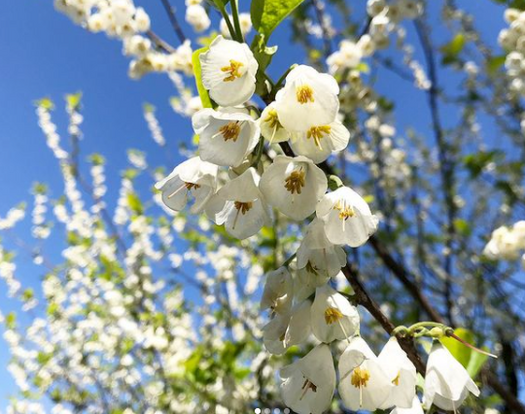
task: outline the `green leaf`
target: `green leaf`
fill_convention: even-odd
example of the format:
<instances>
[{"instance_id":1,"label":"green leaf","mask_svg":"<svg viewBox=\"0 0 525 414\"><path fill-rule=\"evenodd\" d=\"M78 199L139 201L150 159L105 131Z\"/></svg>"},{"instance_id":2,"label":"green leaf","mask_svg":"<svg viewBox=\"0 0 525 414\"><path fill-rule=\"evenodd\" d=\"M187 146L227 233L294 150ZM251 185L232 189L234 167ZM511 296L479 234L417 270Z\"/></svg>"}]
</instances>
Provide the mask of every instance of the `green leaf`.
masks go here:
<instances>
[{"instance_id":1,"label":"green leaf","mask_svg":"<svg viewBox=\"0 0 525 414\"><path fill-rule=\"evenodd\" d=\"M454 221L454 227L457 232L458 233L464 236L468 236L472 233L472 229L470 226L469 222L463 219L457 218Z\"/></svg>"},{"instance_id":2,"label":"green leaf","mask_svg":"<svg viewBox=\"0 0 525 414\"><path fill-rule=\"evenodd\" d=\"M502 152L497 150L491 151L482 151L472 154L468 154L463 158L463 162L466 168L469 170L471 178L477 178L490 163L495 161L503 156Z\"/></svg>"},{"instance_id":3,"label":"green leaf","mask_svg":"<svg viewBox=\"0 0 525 414\"><path fill-rule=\"evenodd\" d=\"M205 52L210 48L205 47L195 51L192 56L192 61L194 74L197 88L202 104L204 108L213 108L213 105L208 93L204 86L202 82L202 73L200 59L200 55Z\"/></svg>"},{"instance_id":4,"label":"green leaf","mask_svg":"<svg viewBox=\"0 0 525 414\"><path fill-rule=\"evenodd\" d=\"M80 105L82 96L82 92L78 92L74 94L67 94L65 97L68 106L74 109L78 109Z\"/></svg>"},{"instance_id":5,"label":"green leaf","mask_svg":"<svg viewBox=\"0 0 525 414\"><path fill-rule=\"evenodd\" d=\"M138 195L133 192L129 192L127 196L128 205L132 211L139 215L143 215L143 208L142 203Z\"/></svg>"},{"instance_id":6,"label":"green leaf","mask_svg":"<svg viewBox=\"0 0 525 414\"><path fill-rule=\"evenodd\" d=\"M473 351L470 358L467 368L469 375L473 378L475 378L489 357L486 355ZM488 348L484 347L483 350L489 352Z\"/></svg>"},{"instance_id":7,"label":"green leaf","mask_svg":"<svg viewBox=\"0 0 525 414\"><path fill-rule=\"evenodd\" d=\"M143 104L143 111L146 113L155 112L156 109L155 106L150 103L146 102L144 103Z\"/></svg>"},{"instance_id":8,"label":"green leaf","mask_svg":"<svg viewBox=\"0 0 525 414\"><path fill-rule=\"evenodd\" d=\"M489 75L494 76L498 71L504 64L506 59L506 55L502 55L498 56L492 57L486 61L486 65L487 71Z\"/></svg>"},{"instance_id":9,"label":"green leaf","mask_svg":"<svg viewBox=\"0 0 525 414\"><path fill-rule=\"evenodd\" d=\"M49 111L53 110L54 109L54 105L53 101L49 98L48 97L44 97L44 98L37 100L34 102L35 106L44 108L45 109Z\"/></svg>"},{"instance_id":10,"label":"green leaf","mask_svg":"<svg viewBox=\"0 0 525 414\"><path fill-rule=\"evenodd\" d=\"M15 313L11 312L5 316L5 323L8 329L14 329L16 325L16 317Z\"/></svg>"},{"instance_id":11,"label":"green leaf","mask_svg":"<svg viewBox=\"0 0 525 414\"><path fill-rule=\"evenodd\" d=\"M297 7L305 0L253 0L251 4L251 18L254 28L268 39L271 34L282 21Z\"/></svg>"},{"instance_id":12,"label":"green leaf","mask_svg":"<svg viewBox=\"0 0 525 414\"><path fill-rule=\"evenodd\" d=\"M258 70L256 76L256 93L263 97L270 92L267 87L267 80L265 74L266 69L270 64L274 54L277 52L278 47L274 46L270 47L266 46L266 39L264 35L259 34L255 36L251 46L254 56L258 63Z\"/></svg>"},{"instance_id":13,"label":"green leaf","mask_svg":"<svg viewBox=\"0 0 525 414\"><path fill-rule=\"evenodd\" d=\"M443 54L442 64L448 64L452 63L456 61L459 54L463 49L466 43L466 39L463 33L458 33L449 43L442 46L441 51Z\"/></svg>"},{"instance_id":14,"label":"green leaf","mask_svg":"<svg viewBox=\"0 0 525 414\"><path fill-rule=\"evenodd\" d=\"M445 337L440 340L443 344L458 361L466 368L468 367L471 356L473 352L472 350L453 338ZM466 329L462 328L457 328L454 332L458 337L471 344L474 342L474 334L470 331Z\"/></svg>"},{"instance_id":15,"label":"green leaf","mask_svg":"<svg viewBox=\"0 0 525 414\"><path fill-rule=\"evenodd\" d=\"M206 4L207 3L216 8L220 10L225 8L225 7L229 2L229 0L206 0Z\"/></svg>"}]
</instances>

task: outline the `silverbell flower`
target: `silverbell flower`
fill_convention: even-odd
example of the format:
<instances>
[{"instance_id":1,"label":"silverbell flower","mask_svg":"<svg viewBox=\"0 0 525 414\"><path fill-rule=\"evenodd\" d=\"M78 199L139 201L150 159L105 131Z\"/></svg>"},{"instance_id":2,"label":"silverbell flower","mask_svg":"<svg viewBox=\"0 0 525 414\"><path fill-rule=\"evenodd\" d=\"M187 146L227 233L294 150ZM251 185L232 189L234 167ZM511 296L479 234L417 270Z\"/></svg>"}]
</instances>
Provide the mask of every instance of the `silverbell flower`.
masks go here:
<instances>
[{"instance_id":1,"label":"silverbell flower","mask_svg":"<svg viewBox=\"0 0 525 414\"><path fill-rule=\"evenodd\" d=\"M255 92L256 82L256 75L258 68L258 63L248 45L231 40L228 40L219 35L215 39L210 45L209 50L199 56L202 70L202 79L204 87L208 90L211 98L220 106L234 106L241 105L249 100Z\"/></svg>"},{"instance_id":2,"label":"silverbell flower","mask_svg":"<svg viewBox=\"0 0 525 414\"><path fill-rule=\"evenodd\" d=\"M240 165L249 153L251 153L257 144L260 136L260 131L258 123L244 110L240 108L222 108L217 111L209 108L198 111L192 118L192 122L195 133L199 135L199 154L203 161L207 161L222 166L229 166L236 167Z\"/></svg>"},{"instance_id":3,"label":"silverbell flower","mask_svg":"<svg viewBox=\"0 0 525 414\"><path fill-rule=\"evenodd\" d=\"M233 236L240 239L244 239L254 235L264 226L270 224L270 210L261 193L258 186L260 178L254 168L248 168L244 173L225 184L210 200L206 207L206 213L216 224L220 225L224 224L227 232Z\"/></svg>"},{"instance_id":4,"label":"silverbell flower","mask_svg":"<svg viewBox=\"0 0 525 414\"><path fill-rule=\"evenodd\" d=\"M341 187L336 190L325 195L319 202L316 209L317 217L324 223L325 233L329 241L338 245L348 245L352 247L358 247L364 244L368 239L377 229L378 220L376 216L372 214L370 209L366 201L361 196L351 189L347 187Z\"/></svg>"},{"instance_id":5,"label":"silverbell flower","mask_svg":"<svg viewBox=\"0 0 525 414\"><path fill-rule=\"evenodd\" d=\"M281 369L280 375L282 380L281 389L282 396L285 404L299 414L321 414L328 409L332 401L333 395L335 390L336 378L332 355L329 347L325 344L319 344L303 358Z\"/></svg>"},{"instance_id":6,"label":"silverbell flower","mask_svg":"<svg viewBox=\"0 0 525 414\"><path fill-rule=\"evenodd\" d=\"M327 189L327 178L323 171L313 163L310 159L301 156L297 157L291 157L279 155L274 160L272 164L266 169L261 178L260 187L261 191L264 195L267 202L285 215L295 220L303 220L315 212L316 205L318 201L325 193Z\"/></svg>"},{"instance_id":7,"label":"silverbell flower","mask_svg":"<svg viewBox=\"0 0 525 414\"><path fill-rule=\"evenodd\" d=\"M329 343L335 340L344 340L354 335L359 331L360 321L359 314L356 307L350 304L348 300L334 289L328 285L316 288L315 298L311 310L311 321L312 331L316 338L322 342Z\"/></svg>"},{"instance_id":8,"label":"silverbell flower","mask_svg":"<svg viewBox=\"0 0 525 414\"><path fill-rule=\"evenodd\" d=\"M175 211L180 211L184 209L188 202L190 192L193 196L195 201L189 210L193 214L198 214L203 210L206 204L213 195L217 186L217 178L218 168L216 165L203 161L198 157L193 157L180 164L165 178L157 183L155 187L162 192L162 202L169 208Z\"/></svg>"},{"instance_id":9,"label":"silverbell flower","mask_svg":"<svg viewBox=\"0 0 525 414\"><path fill-rule=\"evenodd\" d=\"M456 411L471 392L474 396L479 396L480 391L466 370L439 341L435 340L431 349L428 359L425 380L424 403L428 410L433 404L442 409L448 411Z\"/></svg>"}]
</instances>

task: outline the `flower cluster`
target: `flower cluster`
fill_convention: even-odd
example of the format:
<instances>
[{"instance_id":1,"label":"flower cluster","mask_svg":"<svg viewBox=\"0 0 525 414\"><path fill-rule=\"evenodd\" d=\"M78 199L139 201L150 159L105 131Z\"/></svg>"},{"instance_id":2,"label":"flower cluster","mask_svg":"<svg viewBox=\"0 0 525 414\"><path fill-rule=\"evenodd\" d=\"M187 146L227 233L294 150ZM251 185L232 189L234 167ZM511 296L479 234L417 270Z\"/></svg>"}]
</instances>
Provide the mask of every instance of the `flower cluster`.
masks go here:
<instances>
[{"instance_id":1,"label":"flower cluster","mask_svg":"<svg viewBox=\"0 0 525 414\"><path fill-rule=\"evenodd\" d=\"M487 244L483 252L485 256L492 259L517 260L522 252L522 262L525 268L525 221L522 220L517 222L511 227L502 226L493 231L490 241Z\"/></svg>"},{"instance_id":2,"label":"flower cluster","mask_svg":"<svg viewBox=\"0 0 525 414\"><path fill-rule=\"evenodd\" d=\"M510 86L513 91L520 95L525 95L525 12L517 9L510 8L505 10L504 18L510 26L506 29L501 30L498 39L500 46L508 52L505 61L505 66L507 73L511 80Z\"/></svg>"},{"instance_id":3,"label":"flower cluster","mask_svg":"<svg viewBox=\"0 0 525 414\"><path fill-rule=\"evenodd\" d=\"M185 41L176 49L169 48L164 51L159 50L147 34L150 28L150 18L143 8L135 6L132 0L55 0L55 7L69 17L76 23L95 33L104 32L107 36L120 39L123 43L123 54L134 57L130 63L129 76L135 80L150 72L179 72L189 76L193 74L191 58L193 51L189 41ZM189 14L195 13L196 8L202 9L205 17L207 15L201 5L195 5L187 8Z\"/></svg>"}]
</instances>

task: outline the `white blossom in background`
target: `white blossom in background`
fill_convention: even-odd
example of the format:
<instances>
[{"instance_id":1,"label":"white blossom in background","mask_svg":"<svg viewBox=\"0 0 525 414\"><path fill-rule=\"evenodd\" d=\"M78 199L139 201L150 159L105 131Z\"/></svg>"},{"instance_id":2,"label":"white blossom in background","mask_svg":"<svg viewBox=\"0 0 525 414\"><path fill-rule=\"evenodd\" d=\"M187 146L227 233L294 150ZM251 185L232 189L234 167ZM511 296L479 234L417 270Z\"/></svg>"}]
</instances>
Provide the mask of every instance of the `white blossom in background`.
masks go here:
<instances>
[{"instance_id":1,"label":"white blossom in background","mask_svg":"<svg viewBox=\"0 0 525 414\"><path fill-rule=\"evenodd\" d=\"M252 23L251 18L249 13L239 13L239 21L241 29L243 36L247 36L252 29ZM226 22L223 17L220 22L220 33L224 38L231 39L231 36ZM229 16L230 21L233 21L231 16Z\"/></svg>"},{"instance_id":2,"label":"white blossom in background","mask_svg":"<svg viewBox=\"0 0 525 414\"><path fill-rule=\"evenodd\" d=\"M517 222L511 227L501 226L492 232L491 238L485 247L483 253L485 256L491 259L500 259L514 261L518 259L525 251L525 221L522 220Z\"/></svg>"}]
</instances>

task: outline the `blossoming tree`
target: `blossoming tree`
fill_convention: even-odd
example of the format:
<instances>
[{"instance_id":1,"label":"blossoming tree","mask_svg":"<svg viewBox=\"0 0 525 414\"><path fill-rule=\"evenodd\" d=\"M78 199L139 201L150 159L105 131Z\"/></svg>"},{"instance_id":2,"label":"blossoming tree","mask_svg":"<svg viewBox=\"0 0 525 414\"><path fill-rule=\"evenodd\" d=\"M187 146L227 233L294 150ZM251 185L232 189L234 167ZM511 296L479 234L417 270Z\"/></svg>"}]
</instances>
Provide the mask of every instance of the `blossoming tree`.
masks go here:
<instances>
[{"instance_id":1,"label":"blossoming tree","mask_svg":"<svg viewBox=\"0 0 525 414\"><path fill-rule=\"evenodd\" d=\"M1 219L0 272L11 296L21 300L23 310L2 315L13 362L8 366L21 393L12 399L8 413L96 413L204 413L291 412L311 414L385 410L396 414L447 411L525 413L519 394L525 366L523 295L519 260L525 264L525 237L523 173L525 14L525 4L514 2L503 12L509 27L501 30L498 47L492 46L471 16L450 0L429 4L421 0L368 0L366 6L342 0L253 0L248 4L234 0L187 0L184 6L160 0L180 44L173 47L155 33L146 10L128 0L55 0L55 7L83 28L122 41L124 54L131 57L129 75L136 80L152 72L168 74L179 94L171 103L175 112L190 119L195 135L190 149L180 149L187 159L170 172L149 167L144 153L130 150L114 211L108 207L104 156L95 153L89 158L89 178L80 157L82 110L80 94L67 96L68 140L62 139L52 119L53 101L44 98L36 103L38 122L61 169L64 183L63 196L52 200L44 183L33 187L32 244L20 239L14 230L28 210L21 204ZM294 62L277 78L270 77L272 60L286 40L272 35L281 23L291 27L293 41L305 50L303 62ZM26 253L44 273L41 296L18 282L16 260ZM412 101L392 101L378 82L385 77L425 96L428 107L414 106ZM398 107L430 120L423 133L412 128L397 132ZM147 103L143 113L154 141L162 148L167 144L153 106ZM45 243L64 245L60 259L46 257ZM190 38L180 20L182 15L195 33L206 32L206 36ZM497 140L482 130L486 124L497 134ZM152 191L139 191L141 181ZM446 31L446 41L434 35Z\"/></svg>"}]
</instances>

